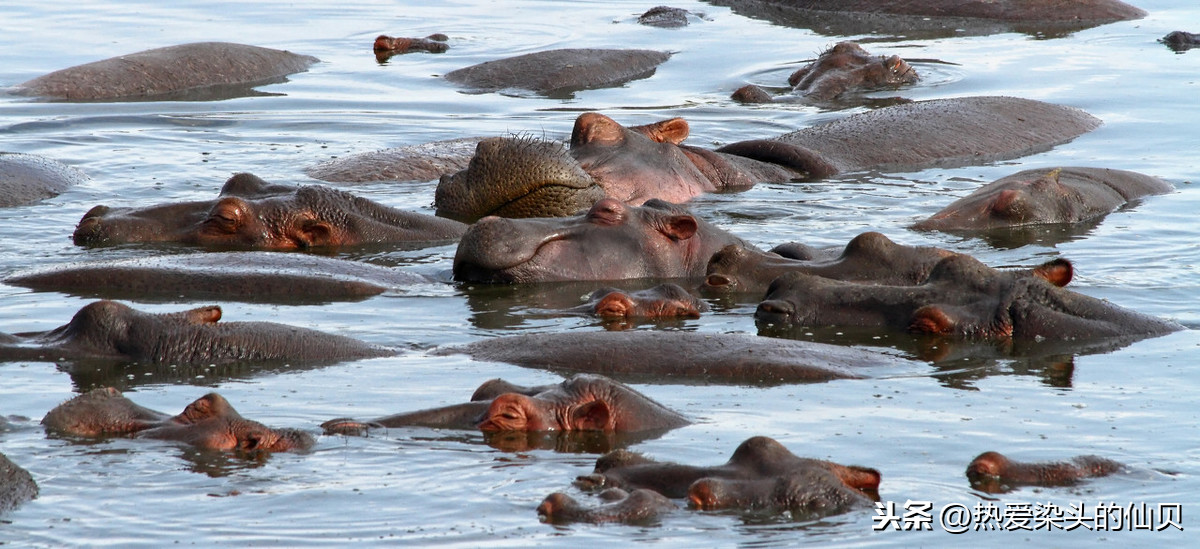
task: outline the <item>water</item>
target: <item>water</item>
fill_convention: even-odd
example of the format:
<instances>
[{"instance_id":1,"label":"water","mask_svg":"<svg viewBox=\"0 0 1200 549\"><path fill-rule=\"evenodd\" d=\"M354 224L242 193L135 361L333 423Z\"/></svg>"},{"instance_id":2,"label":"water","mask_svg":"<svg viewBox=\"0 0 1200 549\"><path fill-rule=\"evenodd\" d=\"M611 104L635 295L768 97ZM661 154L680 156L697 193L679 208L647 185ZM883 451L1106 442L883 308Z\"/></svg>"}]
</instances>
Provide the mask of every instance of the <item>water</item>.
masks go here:
<instances>
[{"instance_id":1,"label":"water","mask_svg":"<svg viewBox=\"0 0 1200 549\"><path fill-rule=\"evenodd\" d=\"M259 463L197 453L169 443L120 439L85 445L46 437L36 421L93 379L46 363L0 363L0 415L19 416L0 437L0 450L36 477L42 495L1 519L0 541L17 546L121 545L336 546L348 545L567 546L644 543L663 546L932 545L1178 545L1194 530L1200 436L1194 395L1200 393L1197 332L1191 329L1102 354L1076 352L1041 360L970 358L866 380L774 387L638 384L639 389L697 422L633 447L653 457L695 464L723 463L737 444L754 434L775 437L798 454L879 468L884 501L926 500L935 507L994 501L969 487L962 471L975 454L995 449L1029 461L1095 453L1129 464L1130 472L1068 488L1018 490L995 499L998 503L1181 503L1184 532L975 532L964 538L942 532L935 515L933 533L873 532L870 509L813 522L681 510L650 526L540 525L533 509L547 493L571 489L571 479L591 470L596 455L488 445L478 433L399 429L366 438L321 437L313 453L275 455ZM799 104L737 105L727 95L747 81L772 86L838 38L750 19L698 1L672 3L704 16L681 30L652 29L634 23L649 3L555 1L443 2L433 6L388 2L81 2L9 2L0 21L0 85L12 85L59 68L155 47L202 40L237 41L316 55L324 62L259 96L209 102L55 103L0 97L0 149L46 155L83 169L93 182L36 205L0 210L0 276L30 266L161 253L150 248L79 249L68 238L81 214L96 204L137 205L212 197L230 174L248 170L270 181L306 183L303 168L340 155L465 136L523 134L563 139L578 113L595 109L632 125L683 115L693 126L689 143L711 146L781 133L847 114ZM1075 290L1196 328L1200 257L1194 225L1200 51L1176 55L1154 40L1173 30L1200 31L1200 9L1182 0L1137 0L1150 16L1047 39L1011 33L974 37L873 39L869 51L954 63L917 62L926 79L901 95L918 99L984 94L1014 95L1081 107L1106 121L1104 127L1045 153L993 165L902 173L860 173L818 183L763 185L744 193L700 197L695 212L764 247L791 240L838 246L864 230L879 230L901 243L935 245L973 254L992 266L1031 265L1060 255L1076 263ZM274 305L221 302L227 320L270 320L315 328L407 349L401 356L301 370L205 369L172 377L133 369L107 378L144 406L173 413L207 391L218 390L244 415L271 425L310 429L335 416L369 417L463 401L484 380L499 376L521 384L553 383L553 373L423 353L434 346L521 332L602 329L589 319L550 317L452 285L427 285L358 302L317 305ZM981 184L1022 169L1064 164L1130 169L1162 177L1178 190L1113 214L1081 237L1016 246L994 245L982 239L910 232L906 227ZM659 48L676 52L652 77L620 88L579 92L570 99L459 93L435 76L482 61L545 49L582 46ZM56 328L91 299L0 285L0 332ZM436 32L451 35L449 53L403 55L378 64L369 49L375 35L423 36ZM376 251L346 256L438 275L448 269L453 245L413 251ZM356 185L352 191L390 205L432 213L433 183ZM752 302L714 303L714 313L669 329L755 333ZM133 304L148 311L174 311L202 303L149 301ZM898 346L898 335L867 342Z\"/></svg>"}]
</instances>

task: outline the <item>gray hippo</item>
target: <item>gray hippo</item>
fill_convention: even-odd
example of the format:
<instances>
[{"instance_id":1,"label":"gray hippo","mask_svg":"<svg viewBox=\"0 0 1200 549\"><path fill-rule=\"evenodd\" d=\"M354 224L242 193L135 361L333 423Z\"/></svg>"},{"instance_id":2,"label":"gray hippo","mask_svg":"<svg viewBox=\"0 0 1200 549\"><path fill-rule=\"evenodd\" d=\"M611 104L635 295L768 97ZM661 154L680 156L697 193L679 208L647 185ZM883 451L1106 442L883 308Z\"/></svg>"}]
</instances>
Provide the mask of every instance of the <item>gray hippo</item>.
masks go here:
<instances>
[{"instance_id":1,"label":"gray hippo","mask_svg":"<svg viewBox=\"0 0 1200 549\"><path fill-rule=\"evenodd\" d=\"M396 351L350 338L287 325L265 322L219 322L222 312L219 306L207 306L179 312L158 314L141 312L119 302L101 300L86 305L65 325L49 331L14 334L0 334L0 361L108 359L154 364L223 364L237 362L280 361L319 362L350 360L394 355Z\"/></svg>"},{"instance_id":2,"label":"gray hippo","mask_svg":"<svg viewBox=\"0 0 1200 549\"><path fill-rule=\"evenodd\" d=\"M14 86L11 91L16 94L74 101L108 101L157 99L226 98L249 94L252 86L281 81L287 75L306 70L319 60L314 57L281 50L224 42L199 42L153 49L59 70Z\"/></svg>"},{"instance_id":3,"label":"gray hippo","mask_svg":"<svg viewBox=\"0 0 1200 549\"><path fill-rule=\"evenodd\" d=\"M37 497L39 491L36 482L30 473L14 463L4 454L0 452L0 514L7 513L20 505Z\"/></svg>"},{"instance_id":4,"label":"gray hippo","mask_svg":"<svg viewBox=\"0 0 1200 549\"><path fill-rule=\"evenodd\" d=\"M595 506L585 506L567 494L560 492L551 493L535 508L541 522L556 524L583 522L597 524L617 522L628 524L644 524L653 523L664 514L678 509L677 505L668 498L654 491L646 489L635 489L629 492L618 488L609 488L596 495L603 502Z\"/></svg>"},{"instance_id":5,"label":"gray hippo","mask_svg":"<svg viewBox=\"0 0 1200 549\"><path fill-rule=\"evenodd\" d=\"M109 245L136 242L172 242L223 249L287 250L351 246L364 244L425 243L443 243L459 239L467 226L456 221L393 208L323 185L292 186L271 184L251 174L239 173L228 179L215 200L167 204L140 208L115 208L96 206L84 214L72 235L77 245Z\"/></svg>"},{"instance_id":6,"label":"gray hippo","mask_svg":"<svg viewBox=\"0 0 1200 549\"><path fill-rule=\"evenodd\" d=\"M59 405L46 414L42 421L47 432L61 436L90 437L105 437L130 435L138 438L157 439L183 442L203 450L251 453L307 450L315 444L315 439L308 433L294 429L270 428L258 422L243 418L225 398L215 393L210 393L189 404L180 414L172 416L137 405L114 388L100 388L78 396Z\"/></svg>"},{"instance_id":7,"label":"gray hippo","mask_svg":"<svg viewBox=\"0 0 1200 549\"><path fill-rule=\"evenodd\" d=\"M805 98L820 101L829 101L849 93L884 88L893 88L917 82L919 76L915 69L899 56L872 56L856 42L842 41L825 50L813 61L791 74L787 81L794 91ZM731 98L746 103L764 103L776 100L767 92L756 85L747 85L735 91Z\"/></svg>"},{"instance_id":8,"label":"gray hippo","mask_svg":"<svg viewBox=\"0 0 1200 549\"><path fill-rule=\"evenodd\" d=\"M0 152L0 207L20 206L56 196L71 187L88 182L91 179L78 169L49 158L37 155L17 153Z\"/></svg>"},{"instance_id":9,"label":"gray hippo","mask_svg":"<svg viewBox=\"0 0 1200 549\"><path fill-rule=\"evenodd\" d=\"M1082 479L1107 476L1123 470L1123 465L1115 461L1097 456L1089 455L1075 457L1067 461L1030 463L1013 461L999 452L989 451L978 455L968 466L966 474L972 486L989 493L1003 493L1019 486L1070 486Z\"/></svg>"},{"instance_id":10,"label":"gray hippo","mask_svg":"<svg viewBox=\"0 0 1200 549\"><path fill-rule=\"evenodd\" d=\"M626 49L555 49L491 61L451 71L444 78L472 92L492 92L508 90L527 90L554 98L569 98L578 90L616 86L653 75L657 66L669 59L670 53L650 50Z\"/></svg>"}]
</instances>

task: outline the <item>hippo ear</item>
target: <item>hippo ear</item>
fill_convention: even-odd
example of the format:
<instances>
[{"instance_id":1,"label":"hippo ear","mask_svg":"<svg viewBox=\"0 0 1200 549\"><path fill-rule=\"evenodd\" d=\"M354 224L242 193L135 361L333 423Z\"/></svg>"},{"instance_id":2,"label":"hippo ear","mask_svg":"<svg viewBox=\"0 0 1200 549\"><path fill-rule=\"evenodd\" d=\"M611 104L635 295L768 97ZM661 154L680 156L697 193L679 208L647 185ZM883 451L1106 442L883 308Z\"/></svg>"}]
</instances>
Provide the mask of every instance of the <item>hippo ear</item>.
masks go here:
<instances>
[{"instance_id":1,"label":"hippo ear","mask_svg":"<svg viewBox=\"0 0 1200 549\"><path fill-rule=\"evenodd\" d=\"M877 491L881 481L881 475L879 471L875 469L858 466L847 466L839 470L836 474L842 482L848 486L859 490L868 491Z\"/></svg>"},{"instance_id":2,"label":"hippo ear","mask_svg":"<svg viewBox=\"0 0 1200 549\"><path fill-rule=\"evenodd\" d=\"M635 306L631 298L626 293L618 291L613 291L603 296L596 304L594 308L594 314L599 317L604 318L627 318L632 314Z\"/></svg>"},{"instance_id":3,"label":"hippo ear","mask_svg":"<svg viewBox=\"0 0 1200 549\"><path fill-rule=\"evenodd\" d=\"M917 333L932 334L949 334L954 332L957 322L943 309L935 305L927 305L915 310L909 327L909 331Z\"/></svg>"},{"instance_id":4,"label":"hippo ear","mask_svg":"<svg viewBox=\"0 0 1200 549\"><path fill-rule=\"evenodd\" d=\"M301 246L306 248L311 247L326 246L330 246L338 244L333 238L334 232L333 227L328 223L324 221L315 219L308 219L301 222L296 237Z\"/></svg>"},{"instance_id":5,"label":"hippo ear","mask_svg":"<svg viewBox=\"0 0 1200 549\"><path fill-rule=\"evenodd\" d=\"M598 431L609 430L609 426L611 415L611 410L609 406L605 401L595 400L584 404L574 409L571 418L573 430L589 430Z\"/></svg>"},{"instance_id":6,"label":"hippo ear","mask_svg":"<svg viewBox=\"0 0 1200 549\"><path fill-rule=\"evenodd\" d=\"M216 305L212 305L193 309L186 311L186 317L189 322L193 324L209 324L218 322L222 316L222 309Z\"/></svg>"},{"instance_id":7,"label":"hippo ear","mask_svg":"<svg viewBox=\"0 0 1200 549\"><path fill-rule=\"evenodd\" d=\"M686 240L692 237L698 230L698 222L692 215L684 214L671 216L665 219L659 231L673 240L678 241Z\"/></svg>"},{"instance_id":8,"label":"hippo ear","mask_svg":"<svg viewBox=\"0 0 1200 549\"><path fill-rule=\"evenodd\" d=\"M210 393L196 400L187 406L183 412L174 418L177 422L192 424L197 423L217 415L219 406L219 401L224 399L214 393Z\"/></svg>"},{"instance_id":9,"label":"hippo ear","mask_svg":"<svg viewBox=\"0 0 1200 549\"><path fill-rule=\"evenodd\" d=\"M680 144L687 138L690 132L690 128L688 124L684 119L676 117L671 119L650 124L639 126L629 127L630 130L644 135L654 141L659 143Z\"/></svg>"},{"instance_id":10,"label":"hippo ear","mask_svg":"<svg viewBox=\"0 0 1200 549\"><path fill-rule=\"evenodd\" d=\"M625 141L625 128L611 118L598 113L584 113L578 117L575 123L570 142L571 147L588 144L616 145Z\"/></svg>"},{"instance_id":11,"label":"hippo ear","mask_svg":"<svg viewBox=\"0 0 1200 549\"><path fill-rule=\"evenodd\" d=\"M1069 284L1073 277L1073 265L1067 260L1062 258L1058 258L1034 268L1032 273L1036 276L1046 280L1052 284L1059 287L1064 287Z\"/></svg>"}]
</instances>

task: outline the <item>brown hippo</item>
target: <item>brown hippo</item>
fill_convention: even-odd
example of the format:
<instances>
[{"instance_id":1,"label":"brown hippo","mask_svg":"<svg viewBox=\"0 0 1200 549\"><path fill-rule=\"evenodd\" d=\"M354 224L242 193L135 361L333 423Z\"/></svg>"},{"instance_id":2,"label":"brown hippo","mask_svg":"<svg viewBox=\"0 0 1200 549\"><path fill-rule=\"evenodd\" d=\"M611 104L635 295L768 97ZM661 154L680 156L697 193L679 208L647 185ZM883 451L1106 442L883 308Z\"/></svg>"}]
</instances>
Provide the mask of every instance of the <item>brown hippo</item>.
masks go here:
<instances>
[{"instance_id":1,"label":"brown hippo","mask_svg":"<svg viewBox=\"0 0 1200 549\"><path fill-rule=\"evenodd\" d=\"M0 514L8 512L20 505L37 497L38 493L38 486L30 473L14 463L4 454L0 452Z\"/></svg>"},{"instance_id":2,"label":"brown hippo","mask_svg":"<svg viewBox=\"0 0 1200 549\"><path fill-rule=\"evenodd\" d=\"M602 288L594 291L587 298L587 303L571 309L572 311L596 316L605 320L698 318L701 312L709 311L708 305L677 284L665 283L647 289L628 292L614 288ZM729 247L737 248L736 244Z\"/></svg>"},{"instance_id":3,"label":"brown hippo","mask_svg":"<svg viewBox=\"0 0 1200 549\"><path fill-rule=\"evenodd\" d=\"M666 61L672 54L658 51L631 49L555 49L491 61L451 71L443 77L473 92L492 92L516 89L531 91L554 98L571 98L575 91L616 86L653 75L658 65Z\"/></svg>"},{"instance_id":4,"label":"brown hippo","mask_svg":"<svg viewBox=\"0 0 1200 549\"><path fill-rule=\"evenodd\" d=\"M70 187L88 182L90 178L77 169L52 159L37 155L17 153L0 152L0 207L18 206L35 202L58 195Z\"/></svg>"},{"instance_id":5,"label":"brown hippo","mask_svg":"<svg viewBox=\"0 0 1200 549\"><path fill-rule=\"evenodd\" d=\"M637 20L638 24L661 28L680 28L688 25L690 12L681 8L665 6L656 6L648 10L639 16Z\"/></svg>"},{"instance_id":6,"label":"brown hippo","mask_svg":"<svg viewBox=\"0 0 1200 549\"><path fill-rule=\"evenodd\" d=\"M659 200L652 200L641 206L628 206L613 198L604 198L593 205L587 213L571 218L512 219L488 216L471 225L459 243L453 263L453 277L457 281L495 283L524 283L583 280L612 280L638 278L694 278L702 276L708 260L718 249L731 244L749 246L745 241L694 216L682 207Z\"/></svg>"},{"instance_id":7,"label":"brown hippo","mask_svg":"<svg viewBox=\"0 0 1200 549\"><path fill-rule=\"evenodd\" d=\"M180 415L172 416L137 405L114 388L100 388L78 396L54 408L43 418L42 423L48 432L59 435L86 437L101 437L121 435L132 435L136 437L184 442L203 450L250 452L303 451L312 447L316 441L309 433L294 429L275 429L241 417L228 401L218 394L210 393L189 404Z\"/></svg>"},{"instance_id":8,"label":"brown hippo","mask_svg":"<svg viewBox=\"0 0 1200 549\"><path fill-rule=\"evenodd\" d=\"M1184 31L1173 31L1158 40L1176 53L1181 53L1195 47L1200 46L1200 34L1186 32Z\"/></svg>"},{"instance_id":9,"label":"brown hippo","mask_svg":"<svg viewBox=\"0 0 1200 549\"><path fill-rule=\"evenodd\" d=\"M286 75L306 70L319 60L315 57L262 47L220 42L200 42L147 50L60 70L17 85L11 91L23 95L47 97L73 101L138 100L149 98L170 99L214 98L209 96L189 95L213 91L218 88L215 98L230 98L249 94L252 86L282 81Z\"/></svg>"},{"instance_id":10,"label":"brown hippo","mask_svg":"<svg viewBox=\"0 0 1200 549\"><path fill-rule=\"evenodd\" d=\"M393 37L385 35L380 35L374 40L373 48L377 61L382 63L395 55L420 51L432 53L443 53L449 49L447 42L448 36L439 32L422 38L413 38Z\"/></svg>"},{"instance_id":11,"label":"brown hippo","mask_svg":"<svg viewBox=\"0 0 1200 549\"><path fill-rule=\"evenodd\" d=\"M478 388L468 403L388 416L365 422L340 418L321 424L326 433L359 434L370 428L386 428L414 426L461 429L478 429L485 432L516 431L595 431L619 432L664 431L691 423L684 417L623 384L598 375L578 374L557 385L522 387L497 379L486 382Z\"/></svg>"},{"instance_id":12,"label":"brown hippo","mask_svg":"<svg viewBox=\"0 0 1200 549\"><path fill-rule=\"evenodd\" d=\"M1131 171L1095 168L1066 167L1049 170L1025 170L987 184L912 227L919 230L970 231L1038 224L1077 223L1099 218L1139 197L1170 192L1174 188L1160 179Z\"/></svg>"},{"instance_id":13,"label":"brown hippo","mask_svg":"<svg viewBox=\"0 0 1200 549\"><path fill-rule=\"evenodd\" d=\"M142 258L88 261L18 272L4 279L3 283L44 291L54 291L90 296L98 295L115 299L179 298L208 299L274 303L325 303L337 300L360 300L389 291L403 291L410 286L433 283L432 279L423 275L362 262L305 254L286 254L270 252L209 252L197 254L175 254Z\"/></svg>"},{"instance_id":14,"label":"brown hippo","mask_svg":"<svg viewBox=\"0 0 1200 549\"><path fill-rule=\"evenodd\" d=\"M679 509L677 505L663 495L648 489L635 489L630 492L617 488L612 488L600 492L597 497L605 503L592 507L586 507L565 493L555 492L546 497L538 506L536 510L540 520L544 522L558 524L575 522L602 523L620 522L630 524L641 524L653 522L663 514Z\"/></svg>"},{"instance_id":15,"label":"brown hippo","mask_svg":"<svg viewBox=\"0 0 1200 549\"><path fill-rule=\"evenodd\" d=\"M759 304L754 318L761 324L801 326L822 325L882 327L919 333L1002 340L1013 339L1096 340L1110 338L1139 338L1165 334L1182 328L1177 324L1123 309L1105 301L1071 291L1052 284L1045 279L1017 271L1001 271L987 266L968 255L956 254L940 261L922 284L914 285L868 285L839 281L798 272L783 274L770 285L765 300Z\"/></svg>"},{"instance_id":16,"label":"brown hippo","mask_svg":"<svg viewBox=\"0 0 1200 549\"><path fill-rule=\"evenodd\" d=\"M1099 126L1100 120L1078 109L1020 98L984 96L933 100L902 104L860 113L770 139L756 139L729 144L714 151L680 144L689 132L686 122L677 118L648 126L655 131L627 129L605 116L589 112L577 117L568 151L555 144L540 144L528 138L495 138L481 142L467 169L441 178L434 201L440 215L469 221L483 216L532 217L573 215L602 194L635 205L654 198L680 203L702 193L750 188L755 183L825 178L843 172L870 170L910 171L936 166L956 166L992 162L1044 151Z\"/></svg>"},{"instance_id":17,"label":"brown hippo","mask_svg":"<svg viewBox=\"0 0 1200 549\"><path fill-rule=\"evenodd\" d=\"M526 367L547 369L558 372L584 372L647 382L676 382L682 380L761 385L814 382L861 377L864 370L918 364L892 355L860 349L744 334L638 330L531 334L491 338L460 346L444 347L433 352L437 355L466 354L477 360L504 362Z\"/></svg>"},{"instance_id":18,"label":"brown hippo","mask_svg":"<svg viewBox=\"0 0 1200 549\"><path fill-rule=\"evenodd\" d=\"M456 221L391 208L343 191L320 185L295 187L271 184L251 174L239 173L227 180L216 200L170 204L140 208L115 208L97 206L86 212L73 233L76 245L108 245L135 242L172 242L218 248L285 250L347 246L376 243L444 242L458 239L467 226Z\"/></svg>"},{"instance_id":19,"label":"brown hippo","mask_svg":"<svg viewBox=\"0 0 1200 549\"><path fill-rule=\"evenodd\" d=\"M803 97L819 101L830 101L853 91L895 87L915 83L919 77L916 71L908 63L898 56L872 56L856 42L842 41L822 52L817 59L794 72L788 79L788 84ZM732 98L741 102L754 103L770 102L774 99L763 89L753 85L746 85L734 92Z\"/></svg>"},{"instance_id":20,"label":"brown hippo","mask_svg":"<svg viewBox=\"0 0 1200 549\"><path fill-rule=\"evenodd\" d=\"M837 36L868 34L902 35L909 39L988 34L1013 31L1051 37L1072 31L1123 20L1139 19L1147 15L1144 11L1117 0L991 0L975 2L956 0L911 0L884 2L876 0L711 0L714 5L731 7L734 12L744 16L767 20L780 25L811 29L822 34Z\"/></svg>"},{"instance_id":21,"label":"brown hippo","mask_svg":"<svg viewBox=\"0 0 1200 549\"><path fill-rule=\"evenodd\" d=\"M586 489L620 488L626 490L649 489L671 498L687 498L689 507L703 510L722 509L789 511L797 518L816 518L845 512L852 509L870 507L876 499L881 476L877 470L796 456L775 439L757 435L740 444L726 464L708 467L659 462L625 450L618 450L598 458L593 474L577 477L576 486Z\"/></svg>"},{"instance_id":22,"label":"brown hippo","mask_svg":"<svg viewBox=\"0 0 1200 549\"><path fill-rule=\"evenodd\" d=\"M108 359L154 364L209 364L260 361L295 361L318 362L350 360L393 355L395 351L346 337L281 324L265 322L237 322L219 323L222 312L219 306L210 306L172 313L145 313L118 302L103 300L90 303L79 310L68 324L49 331L9 335L0 333L0 361Z\"/></svg>"},{"instance_id":23,"label":"brown hippo","mask_svg":"<svg viewBox=\"0 0 1200 549\"><path fill-rule=\"evenodd\" d=\"M1064 462L1039 462L1035 463L1015 462L997 452L990 451L979 455L968 466L966 474L972 486L989 493L1001 493L1006 492L1017 486L1031 485L1036 486L1069 486L1081 479L1107 476L1122 470L1123 464L1104 458L1091 455L1079 456Z\"/></svg>"}]
</instances>

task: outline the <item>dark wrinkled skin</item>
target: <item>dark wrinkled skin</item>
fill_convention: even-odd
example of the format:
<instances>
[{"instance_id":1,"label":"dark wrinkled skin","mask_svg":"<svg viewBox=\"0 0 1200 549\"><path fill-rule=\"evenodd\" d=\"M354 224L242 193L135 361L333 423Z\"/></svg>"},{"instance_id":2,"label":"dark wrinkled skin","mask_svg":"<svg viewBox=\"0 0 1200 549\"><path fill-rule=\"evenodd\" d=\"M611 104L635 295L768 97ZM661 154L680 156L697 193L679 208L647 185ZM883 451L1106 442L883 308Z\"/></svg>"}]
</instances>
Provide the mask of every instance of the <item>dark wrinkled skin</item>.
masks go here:
<instances>
[{"instance_id":1,"label":"dark wrinkled skin","mask_svg":"<svg viewBox=\"0 0 1200 549\"><path fill-rule=\"evenodd\" d=\"M96 301L81 308L67 325L44 332L20 333L0 338L0 361L110 359L152 364L217 364L259 361L301 361L316 362L349 360L394 355L395 351L346 337L270 322L220 322L221 307L210 306L172 313L145 313L113 301Z\"/></svg>"},{"instance_id":2,"label":"dark wrinkled skin","mask_svg":"<svg viewBox=\"0 0 1200 549\"><path fill-rule=\"evenodd\" d=\"M821 53L816 60L796 71L789 77L788 84L793 87L793 91L804 97L819 101L829 101L849 93L885 88L892 88L915 83L919 77L917 73L910 65L896 54L889 57L869 55L858 43L843 41ZM769 93L754 85L747 85L734 92L732 98L742 102L757 103L774 101Z\"/></svg>"},{"instance_id":3,"label":"dark wrinkled skin","mask_svg":"<svg viewBox=\"0 0 1200 549\"><path fill-rule=\"evenodd\" d=\"M180 415L171 416L137 405L113 388L100 388L76 397L51 410L41 421L47 432L59 435L85 437L101 437L130 435L135 437L183 442L203 450L216 451L259 452L299 451L310 449L316 441L309 433L293 429L273 429L255 421L244 419L220 394L210 393L189 404Z\"/></svg>"},{"instance_id":4,"label":"dark wrinkled skin","mask_svg":"<svg viewBox=\"0 0 1200 549\"><path fill-rule=\"evenodd\" d=\"M1021 32L1042 37L1054 37L1078 30L1122 20L1140 19L1146 15L1145 11L1116 0L1075 0L1068 2L1053 0L992 0L977 2L964 2L957 0L906 0L882 2L875 0L710 0L714 5L731 7L738 15L767 20L780 25L811 29L816 32L832 36L848 36L866 34L900 35L910 40L916 39L1012 32Z\"/></svg>"},{"instance_id":5,"label":"dark wrinkled skin","mask_svg":"<svg viewBox=\"0 0 1200 549\"><path fill-rule=\"evenodd\" d=\"M737 448L726 464L708 467L655 461L625 450L617 450L598 459L593 474L578 477L575 484L580 488L594 490L616 488L627 490L649 489L671 498L687 498L689 507L706 510L725 509L768 511L790 511L805 518L825 516L871 506L876 499L881 476L877 470L855 466L846 466L827 461L799 457L770 437L757 436L746 440Z\"/></svg>"},{"instance_id":6,"label":"dark wrinkled skin","mask_svg":"<svg viewBox=\"0 0 1200 549\"><path fill-rule=\"evenodd\" d=\"M446 79L472 92L493 92L514 89L527 90L553 98L571 98L575 91L618 86L630 81L648 77L654 74L656 67L670 58L670 53L649 50L627 49L555 49L491 61L451 71L445 75Z\"/></svg>"},{"instance_id":7,"label":"dark wrinkled skin","mask_svg":"<svg viewBox=\"0 0 1200 549\"><path fill-rule=\"evenodd\" d=\"M1173 31L1158 40L1176 53L1181 53L1195 47L1200 46L1200 34L1186 32L1184 31Z\"/></svg>"},{"instance_id":8,"label":"dark wrinkled skin","mask_svg":"<svg viewBox=\"0 0 1200 549\"><path fill-rule=\"evenodd\" d=\"M459 429L477 429L486 432L525 431L596 431L619 432L658 431L680 427L690 423L686 418L623 384L598 375L578 374L556 385L529 387L516 386L499 379L486 382L474 394L470 403L392 415L365 422L339 418L321 424L326 433L361 434L370 428L388 428L412 426Z\"/></svg>"},{"instance_id":9,"label":"dark wrinkled skin","mask_svg":"<svg viewBox=\"0 0 1200 549\"><path fill-rule=\"evenodd\" d=\"M472 137L439 141L417 145L384 149L341 156L305 168L306 175L319 180L342 183L358 183L380 181L413 182L436 181L443 175L455 173L468 167L481 138Z\"/></svg>"},{"instance_id":10,"label":"dark wrinkled skin","mask_svg":"<svg viewBox=\"0 0 1200 549\"><path fill-rule=\"evenodd\" d=\"M200 254L177 254L140 258L81 262L19 272L5 279L3 283L44 291L64 292L84 296L101 296L113 299L177 299L181 297L269 303L325 303L337 300L359 300L388 291L401 291L413 285L431 283L429 277L401 270L366 263L307 254L283 254L271 252L209 252Z\"/></svg>"},{"instance_id":11,"label":"dark wrinkled skin","mask_svg":"<svg viewBox=\"0 0 1200 549\"><path fill-rule=\"evenodd\" d=\"M1077 456L1067 461L1053 462L1016 462L997 452L990 451L979 455L968 466L966 474L973 487L989 493L1004 493L1020 486L1039 486L1050 487L1075 485L1081 479L1103 477L1122 471L1125 466L1115 461L1092 455Z\"/></svg>"},{"instance_id":12,"label":"dark wrinkled skin","mask_svg":"<svg viewBox=\"0 0 1200 549\"><path fill-rule=\"evenodd\" d=\"M37 484L30 473L14 463L4 454L0 452L0 515L12 510L18 506L37 497L39 491Z\"/></svg>"},{"instance_id":13,"label":"dark wrinkled skin","mask_svg":"<svg viewBox=\"0 0 1200 549\"><path fill-rule=\"evenodd\" d=\"M1101 217L1137 198L1170 192L1174 188L1160 179L1130 171L1095 168L1066 167L1053 169L1025 170L987 184L912 227L917 230L974 231L1028 225L1081 223Z\"/></svg>"},{"instance_id":14,"label":"dark wrinkled skin","mask_svg":"<svg viewBox=\"0 0 1200 549\"><path fill-rule=\"evenodd\" d=\"M765 252L737 246L727 246L713 255L707 267L707 273L700 292L707 294L747 293L761 295L774 279L788 272L801 272L832 279L868 283L901 285L922 283L937 263L955 252L933 247L899 245L878 232L867 232L857 236L847 244L840 255L809 260L784 257L777 253Z\"/></svg>"},{"instance_id":15,"label":"dark wrinkled skin","mask_svg":"<svg viewBox=\"0 0 1200 549\"><path fill-rule=\"evenodd\" d=\"M200 42L147 50L60 70L17 85L11 90L17 94L52 98L70 101L109 101L163 99L194 99L196 93L209 93L202 99L223 99L250 94L253 85L282 81L286 75L306 70L319 59L285 51L246 45L220 42Z\"/></svg>"},{"instance_id":16,"label":"dark wrinkled skin","mask_svg":"<svg viewBox=\"0 0 1200 549\"><path fill-rule=\"evenodd\" d=\"M876 327L913 333L1002 340L1012 339L1099 340L1107 338L1151 337L1182 329L1177 324L1123 309L1107 302L1059 287L1038 276L1029 276L1023 271L1002 271L993 269L966 255L955 255L939 261L924 283L917 285L865 285L834 280L796 272L784 274L772 283L754 315L760 325L791 326L822 325Z\"/></svg>"},{"instance_id":17,"label":"dark wrinkled skin","mask_svg":"<svg viewBox=\"0 0 1200 549\"><path fill-rule=\"evenodd\" d=\"M583 522L596 524L617 522L629 524L644 524L653 522L664 514L677 510L678 506L665 496L650 490L636 489L629 492L614 488L596 494L604 503L591 507L584 506L567 494L560 492L552 493L541 502L536 510L540 520L547 523L560 524Z\"/></svg>"},{"instance_id":18,"label":"dark wrinkled skin","mask_svg":"<svg viewBox=\"0 0 1200 549\"><path fill-rule=\"evenodd\" d=\"M644 25L661 28L678 28L687 26L689 23L688 15L691 13L681 8L665 6L657 6L648 10L638 17L637 23Z\"/></svg>"},{"instance_id":19,"label":"dark wrinkled skin","mask_svg":"<svg viewBox=\"0 0 1200 549\"><path fill-rule=\"evenodd\" d=\"M592 315L607 320L696 318L709 310L708 305L678 285L671 283L665 283L648 289L628 292L615 288L601 288L589 295L586 302L570 311Z\"/></svg>"},{"instance_id":20,"label":"dark wrinkled skin","mask_svg":"<svg viewBox=\"0 0 1200 549\"><path fill-rule=\"evenodd\" d=\"M422 38L415 38L393 37L385 35L378 36L373 43L373 49L378 62L383 63L395 55L421 51L432 53L443 53L449 49L447 42L448 38L445 34L436 33Z\"/></svg>"},{"instance_id":21,"label":"dark wrinkled skin","mask_svg":"<svg viewBox=\"0 0 1200 549\"><path fill-rule=\"evenodd\" d=\"M0 207L10 207L28 204L56 196L71 187L88 182L89 178L79 170L52 159L36 155L17 153L0 152Z\"/></svg>"},{"instance_id":22,"label":"dark wrinkled skin","mask_svg":"<svg viewBox=\"0 0 1200 549\"><path fill-rule=\"evenodd\" d=\"M217 199L137 208L115 208L96 206L84 214L73 235L75 243L82 246L110 245L134 242L173 242L215 248L287 250L349 246L367 244L451 241L461 236L467 226L456 221L395 209L326 186L316 185L296 187L271 184L251 174L241 173L233 176L225 183Z\"/></svg>"},{"instance_id":23,"label":"dark wrinkled skin","mask_svg":"<svg viewBox=\"0 0 1200 549\"><path fill-rule=\"evenodd\" d=\"M465 354L482 361L496 361L559 372L581 372L598 374L630 381L654 383L676 383L681 380L760 385L821 382L836 379L859 378L867 371L915 364L897 357L861 349L741 334L638 330L634 331L579 332L519 335L487 339L461 346L445 347L434 352L438 355Z\"/></svg>"},{"instance_id":24,"label":"dark wrinkled skin","mask_svg":"<svg viewBox=\"0 0 1200 549\"><path fill-rule=\"evenodd\" d=\"M731 244L750 246L745 241L694 216L682 207L655 199L641 206L627 206L611 197L597 202L586 214L570 218L511 219L492 216L485 217L470 227L460 240L453 264L453 276L456 281L494 283L526 283L583 280L612 280L642 278L695 278L703 276L708 260L716 250Z\"/></svg>"}]
</instances>

